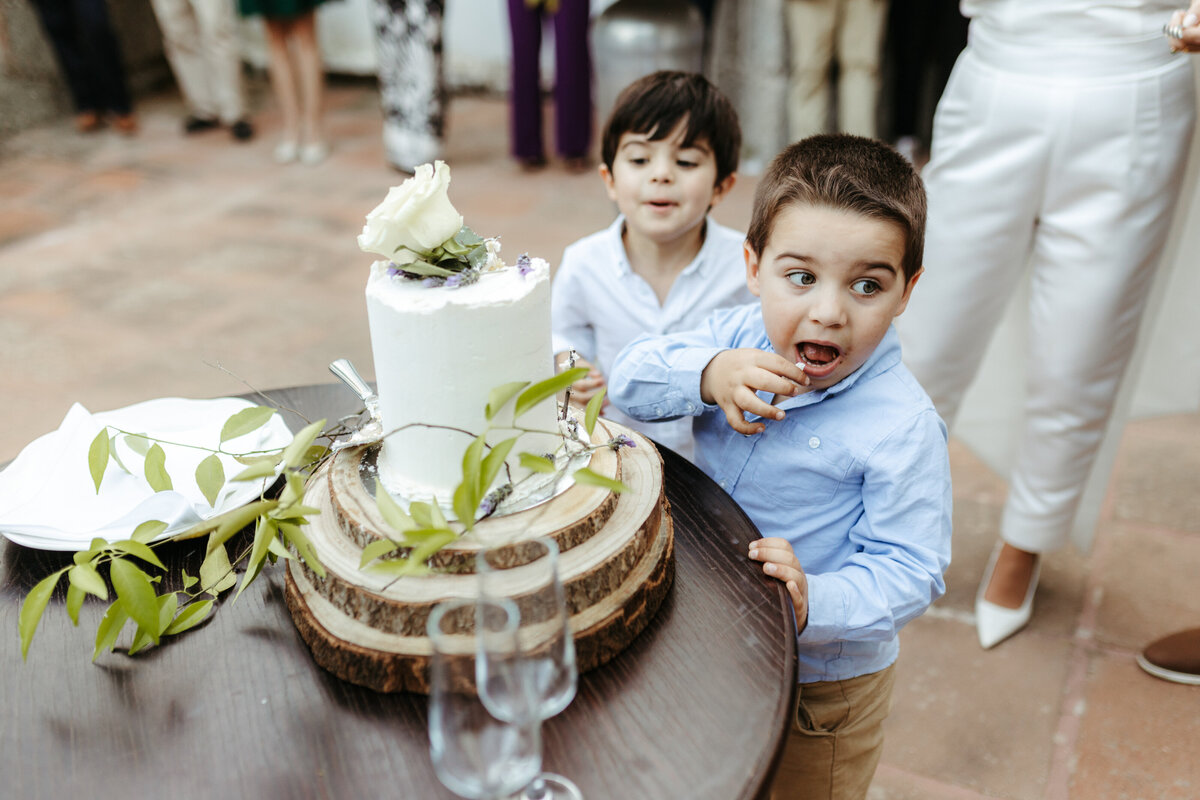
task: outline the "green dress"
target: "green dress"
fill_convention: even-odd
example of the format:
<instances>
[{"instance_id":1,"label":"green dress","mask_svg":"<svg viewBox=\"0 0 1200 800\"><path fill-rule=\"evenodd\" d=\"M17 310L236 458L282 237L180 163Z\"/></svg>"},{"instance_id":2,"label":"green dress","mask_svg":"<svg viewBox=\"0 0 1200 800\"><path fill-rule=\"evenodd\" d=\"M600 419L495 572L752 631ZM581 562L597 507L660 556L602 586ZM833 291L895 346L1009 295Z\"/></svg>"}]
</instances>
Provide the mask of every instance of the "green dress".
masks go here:
<instances>
[{"instance_id":1,"label":"green dress","mask_svg":"<svg viewBox=\"0 0 1200 800\"><path fill-rule=\"evenodd\" d=\"M244 17L261 16L270 19L288 19L300 16L314 9L326 0L237 0L239 14Z\"/></svg>"}]
</instances>

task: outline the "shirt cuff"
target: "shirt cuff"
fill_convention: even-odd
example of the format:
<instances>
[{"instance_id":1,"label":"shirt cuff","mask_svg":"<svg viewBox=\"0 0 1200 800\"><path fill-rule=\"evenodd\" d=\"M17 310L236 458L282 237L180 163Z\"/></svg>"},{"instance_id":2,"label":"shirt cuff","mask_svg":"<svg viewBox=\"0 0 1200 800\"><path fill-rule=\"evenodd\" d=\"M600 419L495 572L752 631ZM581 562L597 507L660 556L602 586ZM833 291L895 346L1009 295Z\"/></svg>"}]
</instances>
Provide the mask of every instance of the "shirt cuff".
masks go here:
<instances>
[{"instance_id":1,"label":"shirt cuff","mask_svg":"<svg viewBox=\"0 0 1200 800\"><path fill-rule=\"evenodd\" d=\"M841 582L832 576L826 575L808 575L808 618L807 625L797 638L800 643L815 644L823 644L844 639L848 622L849 614L845 596L840 587Z\"/></svg>"},{"instance_id":2,"label":"shirt cuff","mask_svg":"<svg viewBox=\"0 0 1200 800\"><path fill-rule=\"evenodd\" d=\"M678 359L671 367L670 380L670 388L680 393L685 398L695 404L695 414L716 408L716 404L706 404L702 401L700 385L703 371L717 354L725 348L689 348L680 352Z\"/></svg>"}]
</instances>

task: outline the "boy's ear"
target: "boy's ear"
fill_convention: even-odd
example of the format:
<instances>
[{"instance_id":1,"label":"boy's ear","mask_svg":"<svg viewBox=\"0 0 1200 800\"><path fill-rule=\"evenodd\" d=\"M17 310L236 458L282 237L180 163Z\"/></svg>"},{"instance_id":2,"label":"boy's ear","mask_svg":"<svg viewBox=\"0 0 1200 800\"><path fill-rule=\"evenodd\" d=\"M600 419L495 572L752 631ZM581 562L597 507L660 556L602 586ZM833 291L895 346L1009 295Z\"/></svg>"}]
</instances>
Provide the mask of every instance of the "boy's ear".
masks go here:
<instances>
[{"instance_id":1,"label":"boy's ear","mask_svg":"<svg viewBox=\"0 0 1200 800\"><path fill-rule=\"evenodd\" d=\"M747 285L750 292L756 296L760 296L759 279L759 259L749 242L745 242L743 246L746 269L746 275Z\"/></svg>"},{"instance_id":2,"label":"boy's ear","mask_svg":"<svg viewBox=\"0 0 1200 800\"><path fill-rule=\"evenodd\" d=\"M728 194L735 184L737 177L736 173L732 173L723 180L716 184L709 205L709 211L715 206Z\"/></svg>"},{"instance_id":3,"label":"boy's ear","mask_svg":"<svg viewBox=\"0 0 1200 800\"><path fill-rule=\"evenodd\" d=\"M901 302L897 310L894 315L897 317L904 312L911 297L912 291L924 271L923 265L907 282L903 293Z\"/></svg>"},{"instance_id":4,"label":"boy's ear","mask_svg":"<svg viewBox=\"0 0 1200 800\"><path fill-rule=\"evenodd\" d=\"M604 182L609 199L615 203L617 199L615 189L614 178L612 172L606 164L601 163L598 168L600 176Z\"/></svg>"}]
</instances>

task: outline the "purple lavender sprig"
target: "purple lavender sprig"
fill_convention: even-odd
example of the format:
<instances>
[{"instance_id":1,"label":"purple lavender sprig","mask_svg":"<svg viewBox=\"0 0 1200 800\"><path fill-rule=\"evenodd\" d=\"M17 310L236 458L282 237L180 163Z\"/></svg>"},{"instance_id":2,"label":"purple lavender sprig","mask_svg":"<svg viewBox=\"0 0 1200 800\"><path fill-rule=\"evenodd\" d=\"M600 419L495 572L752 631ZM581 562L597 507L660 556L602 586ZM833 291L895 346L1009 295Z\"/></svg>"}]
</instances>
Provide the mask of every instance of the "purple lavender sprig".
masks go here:
<instances>
[{"instance_id":1,"label":"purple lavender sprig","mask_svg":"<svg viewBox=\"0 0 1200 800\"><path fill-rule=\"evenodd\" d=\"M521 276L528 276L533 270L532 260L528 253L523 253L518 257L516 265Z\"/></svg>"},{"instance_id":2,"label":"purple lavender sprig","mask_svg":"<svg viewBox=\"0 0 1200 800\"><path fill-rule=\"evenodd\" d=\"M610 439L607 445L610 449L617 450L622 447L636 447L636 442L630 437L624 434L619 434Z\"/></svg>"}]
</instances>

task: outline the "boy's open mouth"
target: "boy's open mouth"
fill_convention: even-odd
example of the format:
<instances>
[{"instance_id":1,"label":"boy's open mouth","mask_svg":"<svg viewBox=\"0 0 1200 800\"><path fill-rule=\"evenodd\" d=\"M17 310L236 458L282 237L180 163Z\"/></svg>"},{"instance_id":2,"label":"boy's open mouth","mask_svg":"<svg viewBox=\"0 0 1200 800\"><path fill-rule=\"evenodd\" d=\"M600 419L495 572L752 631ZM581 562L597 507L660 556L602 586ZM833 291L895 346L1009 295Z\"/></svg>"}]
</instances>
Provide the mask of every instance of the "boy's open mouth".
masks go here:
<instances>
[{"instance_id":1,"label":"boy's open mouth","mask_svg":"<svg viewBox=\"0 0 1200 800\"><path fill-rule=\"evenodd\" d=\"M818 378L825 377L832 373L841 360L841 352L836 346L814 342L800 342L796 347L801 360L805 365L805 372L811 377Z\"/></svg>"}]
</instances>

